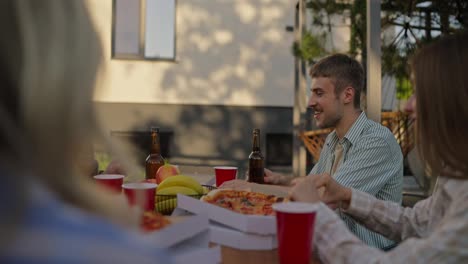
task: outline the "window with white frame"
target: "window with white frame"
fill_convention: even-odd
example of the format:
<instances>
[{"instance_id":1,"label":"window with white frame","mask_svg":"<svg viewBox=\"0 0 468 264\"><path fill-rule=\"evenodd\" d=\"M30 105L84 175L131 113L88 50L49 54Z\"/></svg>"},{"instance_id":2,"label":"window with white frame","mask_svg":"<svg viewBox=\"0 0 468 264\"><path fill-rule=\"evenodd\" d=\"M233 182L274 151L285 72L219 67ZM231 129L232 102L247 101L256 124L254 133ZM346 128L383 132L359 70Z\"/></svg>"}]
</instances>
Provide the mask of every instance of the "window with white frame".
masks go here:
<instances>
[{"instance_id":1,"label":"window with white frame","mask_svg":"<svg viewBox=\"0 0 468 264\"><path fill-rule=\"evenodd\" d=\"M176 0L113 0L113 19L112 42L112 59L163 60L175 60L176 49L175 46L175 26Z\"/></svg>"}]
</instances>

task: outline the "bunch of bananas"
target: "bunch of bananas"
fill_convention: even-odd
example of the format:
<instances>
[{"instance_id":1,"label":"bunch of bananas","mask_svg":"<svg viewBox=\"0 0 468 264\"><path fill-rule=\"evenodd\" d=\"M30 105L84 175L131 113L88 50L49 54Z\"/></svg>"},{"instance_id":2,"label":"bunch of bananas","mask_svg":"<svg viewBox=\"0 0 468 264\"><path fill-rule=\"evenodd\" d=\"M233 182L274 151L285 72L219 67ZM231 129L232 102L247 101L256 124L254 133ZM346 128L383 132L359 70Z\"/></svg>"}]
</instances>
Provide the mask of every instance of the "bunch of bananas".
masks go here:
<instances>
[{"instance_id":1,"label":"bunch of bananas","mask_svg":"<svg viewBox=\"0 0 468 264\"><path fill-rule=\"evenodd\" d=\"M170 214L177 205L177 194L181 194L193 196L200 197L205 193L205 189L194 179L191 177L183 175L176 175L167 178L160 183L157 188L156 193L156 203L155 207L157 211L163 214Z\"/></svg>"}]
</instances>

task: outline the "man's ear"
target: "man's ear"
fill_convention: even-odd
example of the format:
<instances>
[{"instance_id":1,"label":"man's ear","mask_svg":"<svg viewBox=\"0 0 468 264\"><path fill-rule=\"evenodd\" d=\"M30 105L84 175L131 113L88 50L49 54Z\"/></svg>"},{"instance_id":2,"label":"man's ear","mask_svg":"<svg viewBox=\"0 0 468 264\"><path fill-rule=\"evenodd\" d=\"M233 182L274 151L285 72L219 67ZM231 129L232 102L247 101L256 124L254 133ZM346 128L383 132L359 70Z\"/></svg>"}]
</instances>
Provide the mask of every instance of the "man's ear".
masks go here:
<instances>
[{"instance_id":1,"label":"man's ear","mask_svg":"<svg viewBox=\"0 0 468 264\"><path fill-rule=\"evenodd\" d=\"M349 86L347 86L343 91L343 95L344 103L347 104L351 103L352 104L354 103L355 89L353 87Z\"/></svg>"}]
</instances>

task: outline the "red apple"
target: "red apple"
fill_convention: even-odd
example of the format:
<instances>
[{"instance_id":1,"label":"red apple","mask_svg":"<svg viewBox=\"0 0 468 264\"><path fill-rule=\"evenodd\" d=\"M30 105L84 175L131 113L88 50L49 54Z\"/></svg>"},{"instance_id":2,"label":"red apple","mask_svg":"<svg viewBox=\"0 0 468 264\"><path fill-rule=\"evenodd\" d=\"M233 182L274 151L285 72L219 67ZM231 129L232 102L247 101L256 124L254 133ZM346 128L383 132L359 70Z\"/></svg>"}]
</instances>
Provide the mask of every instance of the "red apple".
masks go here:
<instances>
[{"instance_id":1,"label":"red apple","mask_svg":"<svg viewBox=\"0 0 468 264\"><path fill-rule=\"evenodd\" d=\"M155 177L157 184L161 183L163 180L171 176L174 176L180 174L180 172L177 166L166 163L164 165L160 167L156 173L156 177Z\"/></svg>"}]
</instances>

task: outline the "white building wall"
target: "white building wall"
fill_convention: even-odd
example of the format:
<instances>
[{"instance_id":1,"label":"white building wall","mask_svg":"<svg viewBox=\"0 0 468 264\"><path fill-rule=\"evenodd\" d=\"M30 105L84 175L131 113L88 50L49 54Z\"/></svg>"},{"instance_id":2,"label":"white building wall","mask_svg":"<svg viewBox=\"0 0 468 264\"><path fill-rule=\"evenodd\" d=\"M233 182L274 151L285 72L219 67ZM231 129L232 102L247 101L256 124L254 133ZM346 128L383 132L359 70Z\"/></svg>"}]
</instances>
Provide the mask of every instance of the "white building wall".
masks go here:
<instances>
[{"instance_id":1,"label":"white building wall","mask_svg":"<svg viewBox=\"0 0 468 264\"><path fill-rule=\"evenodd\" d=\"M291 47L293 40L293 34L285 31L285 25L294 25L294 3L288 0L178 0L176 8L176 62L158 61L120 60L111 59L112 1L88 0L91 13L103 42L104 58L104 70L99 77L99 89L94 98L99 102L153 103L223 105L254 106L292 106L294 97L293 58L291 54Z\"/></svg>"}]
</instances>

